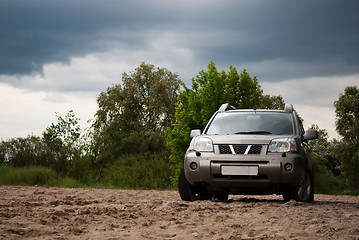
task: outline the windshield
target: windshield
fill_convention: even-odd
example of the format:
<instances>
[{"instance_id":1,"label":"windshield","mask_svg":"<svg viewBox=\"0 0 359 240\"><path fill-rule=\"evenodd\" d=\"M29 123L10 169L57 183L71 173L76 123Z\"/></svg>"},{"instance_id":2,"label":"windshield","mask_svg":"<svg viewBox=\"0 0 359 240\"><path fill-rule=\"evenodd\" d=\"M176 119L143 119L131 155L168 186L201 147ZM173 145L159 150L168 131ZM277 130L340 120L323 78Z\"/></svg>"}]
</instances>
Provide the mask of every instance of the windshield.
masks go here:
<instances>
[{"instance_id":1,"label":"windshield","mask_svg":"<svg viewBox=\"0 0 359 240\"><path fill-rule=\"evenodd\" d=\"M294 135L294 126L292 116L290 113L274 112L222 112L217 114L208 128L206 134L222 135L243 134L263 134L286 135Z\"/></svg>"}]
</instances>

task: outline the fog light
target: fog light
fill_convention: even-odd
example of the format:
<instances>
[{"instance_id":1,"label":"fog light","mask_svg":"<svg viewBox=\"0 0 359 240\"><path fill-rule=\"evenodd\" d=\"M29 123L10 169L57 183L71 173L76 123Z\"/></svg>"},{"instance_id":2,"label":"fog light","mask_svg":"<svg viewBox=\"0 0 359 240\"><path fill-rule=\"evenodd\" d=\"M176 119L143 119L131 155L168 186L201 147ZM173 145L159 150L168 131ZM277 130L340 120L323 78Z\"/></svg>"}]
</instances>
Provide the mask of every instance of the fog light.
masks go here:
<instances>
[{"instance_id":1,"label":"fog light","mask_svg":"<svg viewBox=\"0 0 359 240\"><path fill-rule=\"evenodd\" d=\"M192 170L196 170L198 166L196 162L192 162L190 163L190 167Z\"/></svg>"},{"instance_id":2,"label":"fog light","mask_svg":"<svg viewBox=\"0 0 359 240\"><path fill-rule=\"evenodd\" d=\"M284 170L287 171L291 171L293 168L292 164L288 163L287 162L284 166Z\"/></svg>"}]
</instances>

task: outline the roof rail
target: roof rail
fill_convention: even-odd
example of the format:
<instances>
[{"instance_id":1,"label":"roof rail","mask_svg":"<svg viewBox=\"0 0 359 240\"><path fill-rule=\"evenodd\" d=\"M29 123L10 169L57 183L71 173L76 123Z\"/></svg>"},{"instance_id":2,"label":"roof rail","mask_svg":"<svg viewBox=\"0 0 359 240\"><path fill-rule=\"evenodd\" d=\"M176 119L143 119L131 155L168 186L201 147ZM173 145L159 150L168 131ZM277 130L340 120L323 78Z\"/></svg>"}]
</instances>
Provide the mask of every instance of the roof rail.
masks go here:
<instances>
[{"instance_id":1,"label":"roof rail","mask_svg":"<svg viewBox=\"0 0 359 240\"><path fill-rule=\"evenodd\" d=\"M229 111L227 110L232 110L236 109L236 108L228 103L223 103L225 104L222 104L218 110L220 112Z\"/></svg>"},{"instance_id":2,"label":"roof rail","mask_svg":"<svg viewBox=\"0 0 359 240\"><path fill-rule=\"evenodd\" d=\"M291 104L285 104L285 106L284 111L289 112L290 112L290 113L294 111L293 105Z\"/></svg>"}]
</instances>

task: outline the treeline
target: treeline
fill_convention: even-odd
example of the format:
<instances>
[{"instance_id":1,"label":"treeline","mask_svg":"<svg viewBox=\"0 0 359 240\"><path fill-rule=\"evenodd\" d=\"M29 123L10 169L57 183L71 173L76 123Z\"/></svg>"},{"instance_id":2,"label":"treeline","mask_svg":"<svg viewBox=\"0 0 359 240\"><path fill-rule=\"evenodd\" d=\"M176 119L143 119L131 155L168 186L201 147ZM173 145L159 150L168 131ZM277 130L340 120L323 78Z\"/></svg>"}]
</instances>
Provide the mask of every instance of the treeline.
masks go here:
<instances>
[{"instance_id":1,"label":"treeline","mask_svg":"<svg viewBox=\"0 0 359 240\"><path fill-rule=\"evenodd\" d=\"M66 116L57 115L57 121L45 129L41 136L30 135L25 138L17 138L0 141L0 184L38 184L52 186L56 185L74 187L83 186L124 188L163 189L175 187L179 171L182 167L184 154L190 141L189 134L192 129L203 129L209 119L222 103L227 102L239 108L260 108L283 109L285 100L280 96L270 96L264 94L256 78L249 75L245 69L240 74L235 67L230 66L228 72L217 70L214 63L210 62L206 71L202 70L192 80L192 86L188 87L179 79L177 74L150 64L142 63L132 72L123 74L121 84L115 84L97 97L98 108L90 128L83 132L73 111L69 111ZM327 131L314 126L320 133L320 138L310 143L315 153L316 191L324 193L358 193L359 149L358 134L359 95L358 90L356 86L347 88L335 103L337 118L337 129L344 139L329 141Z\"/></svg>"},{"instance_id":2,"label":"treeline","mask_svg":"<svg viewBox=\"0 0 359 240\"><path fill-rule=\"evenodd\" d=\"M333 193L354 194L359 195L359 110L359 90L357 86L348 86L334 103L336 115L336 130L343 137L339 140L337 139L329 140L328 133L325 129L321 129L317 126L313 125L312 128L319 130L319 137L317 140L310 142L315 159L316 169L316 189L324 193Z\"/></svg>"}]
</instances>

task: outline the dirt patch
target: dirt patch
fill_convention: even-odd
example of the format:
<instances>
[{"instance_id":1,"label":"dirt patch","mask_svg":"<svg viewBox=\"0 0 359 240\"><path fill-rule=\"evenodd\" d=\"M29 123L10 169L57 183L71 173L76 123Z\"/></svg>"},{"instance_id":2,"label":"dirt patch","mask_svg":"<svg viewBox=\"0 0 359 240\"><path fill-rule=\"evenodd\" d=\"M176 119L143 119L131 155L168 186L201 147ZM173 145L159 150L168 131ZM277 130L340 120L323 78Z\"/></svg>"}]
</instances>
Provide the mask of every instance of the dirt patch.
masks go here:
<instances>
[{"instance_id":1,"label":"dirt patch","mask_svg":"<svg viewBox=\"0 0 359 240\"><path fill-rule=\"evenodd\" d=\"M150 239L301 239L359 239L359 197L343 196L315 195L315 202L310 204L292 201L283 203L281 196L230 196L230 201L226 202L201 201L193 202L182 202L176 191L83 189L5 186L0 186L0 239Z\"/></svg>"}]
</instances>

